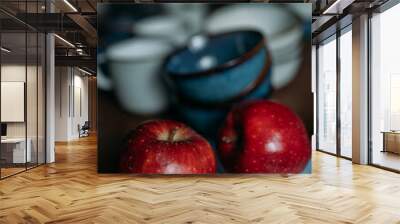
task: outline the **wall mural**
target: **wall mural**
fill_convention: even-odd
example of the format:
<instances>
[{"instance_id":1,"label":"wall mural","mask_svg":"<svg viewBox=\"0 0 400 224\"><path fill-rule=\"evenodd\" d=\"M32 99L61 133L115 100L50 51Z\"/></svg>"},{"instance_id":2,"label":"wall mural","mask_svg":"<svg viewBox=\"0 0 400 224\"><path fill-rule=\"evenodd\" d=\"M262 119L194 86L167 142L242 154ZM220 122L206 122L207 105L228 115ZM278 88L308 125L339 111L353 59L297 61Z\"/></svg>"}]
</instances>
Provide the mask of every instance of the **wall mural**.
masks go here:
<instances>
[{"instance_id":1,"label":"wall mural","mask_svg":"<svg viewBox=\"0 0 400 224\"><path fill-rule=\"evenodd\" d=\"M313 131L313 98L311 90L311 4L296 3L286 4L245 3L241 4L199 4L175 3L171 4L99 4L98 26L99 30L98 64L98 171L102 173L171 174L265 173L311 173L311 135Z\"/></svg>"}]
</instances>

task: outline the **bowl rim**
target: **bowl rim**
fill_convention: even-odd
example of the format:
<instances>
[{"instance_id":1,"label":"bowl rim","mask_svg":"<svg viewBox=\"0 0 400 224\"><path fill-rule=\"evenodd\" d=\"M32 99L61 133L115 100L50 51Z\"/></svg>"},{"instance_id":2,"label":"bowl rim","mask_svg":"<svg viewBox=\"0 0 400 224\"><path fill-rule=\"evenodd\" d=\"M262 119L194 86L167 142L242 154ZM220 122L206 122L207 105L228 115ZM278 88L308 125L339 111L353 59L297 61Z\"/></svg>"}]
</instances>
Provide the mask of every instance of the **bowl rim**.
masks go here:
<instances>
[{"instance_id":1,"label":"bowl rim","mask_svg":"<svg viewBox=\"0 0 400 224\"><path fill-rule=\"evenodd\" d=\"M190 99L186 97L181 93L180 93L175 89L171 89L175 94L175 96L180 103L189 106L193 107L214 109L223 108L229 108L234 104L243 100L246 96L250 94L258 88L263 82L267 78L271 78L272 72L272 61L270 57L268 57L265 63L256 80L252 82L247 86L238 94L226 100L220 101L206 102ZM270 95L273 90L273 86L271 84L269 93L266 95ZM268 53L268 48L267 51Z\"/></svg>"},{"instance_id":2,"label":"bowl rim","mask_svg":"<svg viewBox=\"0 0 400 224\"><path fill-rule=\"evenodd\" d=\"M172 78L177 79L187 79L206 76L216 75L220 72L226 70L243 63L256 54L265 47L267 49L266 44L267 42L266 38L264 37L262 33L256 30L252 29L238 29L240 30L228 31L215 34L207 33L203 36L210 38L214 38L221 37L237 33L249 32L255 34L257 34L260 38L256 44L252 48L241 55L225 62L217 66L208 69L195 72L184 73L172 72L166 69L168 63L171 59L173 57L177 54L182 52L188 49L188 46L186 45L175 50L168 55L165 60L164 66L166 75ZM269 59L271 56L268 50L266 51Z\"/></svg>"}]
</instances>

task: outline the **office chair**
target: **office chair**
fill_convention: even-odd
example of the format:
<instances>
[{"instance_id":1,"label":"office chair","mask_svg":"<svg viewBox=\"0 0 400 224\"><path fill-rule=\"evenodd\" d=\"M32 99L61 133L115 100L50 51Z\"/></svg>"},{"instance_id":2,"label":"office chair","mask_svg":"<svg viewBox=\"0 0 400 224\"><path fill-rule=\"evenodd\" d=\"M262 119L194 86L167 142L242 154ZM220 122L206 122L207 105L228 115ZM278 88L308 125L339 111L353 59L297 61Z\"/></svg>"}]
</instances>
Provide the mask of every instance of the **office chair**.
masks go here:
<instances>
[{"instance_id":1,"label":"office chair","mask_svg":"<svg viewBox=\"0 0 400 224\"><path fill-rule=\"evenodd\" d=\"M80 128L80 125L78 124L79 138L83 137L87 137L89 134L90 127L89 122L90 121L85 121L85 122Z\"/></svg>"}]
</instances>

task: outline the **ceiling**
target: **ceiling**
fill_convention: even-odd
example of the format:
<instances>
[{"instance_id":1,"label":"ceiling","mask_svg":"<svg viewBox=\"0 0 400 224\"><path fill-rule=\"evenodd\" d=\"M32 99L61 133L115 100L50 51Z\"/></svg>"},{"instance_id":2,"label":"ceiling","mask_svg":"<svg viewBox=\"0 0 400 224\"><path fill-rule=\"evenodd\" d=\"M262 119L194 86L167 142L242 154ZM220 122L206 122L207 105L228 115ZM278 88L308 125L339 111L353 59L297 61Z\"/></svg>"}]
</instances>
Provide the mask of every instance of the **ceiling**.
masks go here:
<instances>
[{"instance_id":1,"label":"ceiling","mask_svg":"<svg viewBox=\"0 0 400 224\"><path fill-rule=\"evenodd\" d=\"M76 63L85 60L90 59L90 63L94 63L90 68L95 70L97 39L97 3L134 3L136 0L47 0L47 5L45 0L0 0L0 22L2 33L2 45L11 48L16 56L25 54L25 40L24 33L27 28L32 27L32 30L36 30L42 32L54 32L64 39L76 46L75 48L59 38L56 38L56 56L69 56L67 57L61 57L65 60L71 59L70 63ZM302 1L290 1L293 2L305 2L313 4L313 22L312 26L313 38L321 36L340 19L350 14L354 15L369 8L377 7L387 1L385 0L306 0ZM33 43L28 43L28 54L35 51L36 47ZM267 2L281 2L278 0L273 0ZM266 2L261 0L255 0L255 2ZM154 0L161 2L169 0ZM51 7L53 13L48 13ZM76 49L81 49L80 54Z\"/></svg>"}]
</instances>

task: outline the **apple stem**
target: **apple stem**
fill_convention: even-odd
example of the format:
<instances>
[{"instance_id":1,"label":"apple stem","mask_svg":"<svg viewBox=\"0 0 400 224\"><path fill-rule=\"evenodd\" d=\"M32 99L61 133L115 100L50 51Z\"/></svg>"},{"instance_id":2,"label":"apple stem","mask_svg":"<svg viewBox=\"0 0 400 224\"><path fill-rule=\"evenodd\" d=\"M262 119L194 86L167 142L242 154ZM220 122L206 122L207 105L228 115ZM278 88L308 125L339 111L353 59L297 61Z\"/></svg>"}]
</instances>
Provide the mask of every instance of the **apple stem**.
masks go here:
<instances>
[{"instance_id":1,"label":"apple stem","mask_svg":"<svg viewBox=\"0 0 400 224\"><path fill-rule=\"evenodd\" d=\"M178 129L176 128L172 129L172 130L169 136L168 140L170 141L174 141L174 138L176 134Z\"/></svg>"}]
</instances>

